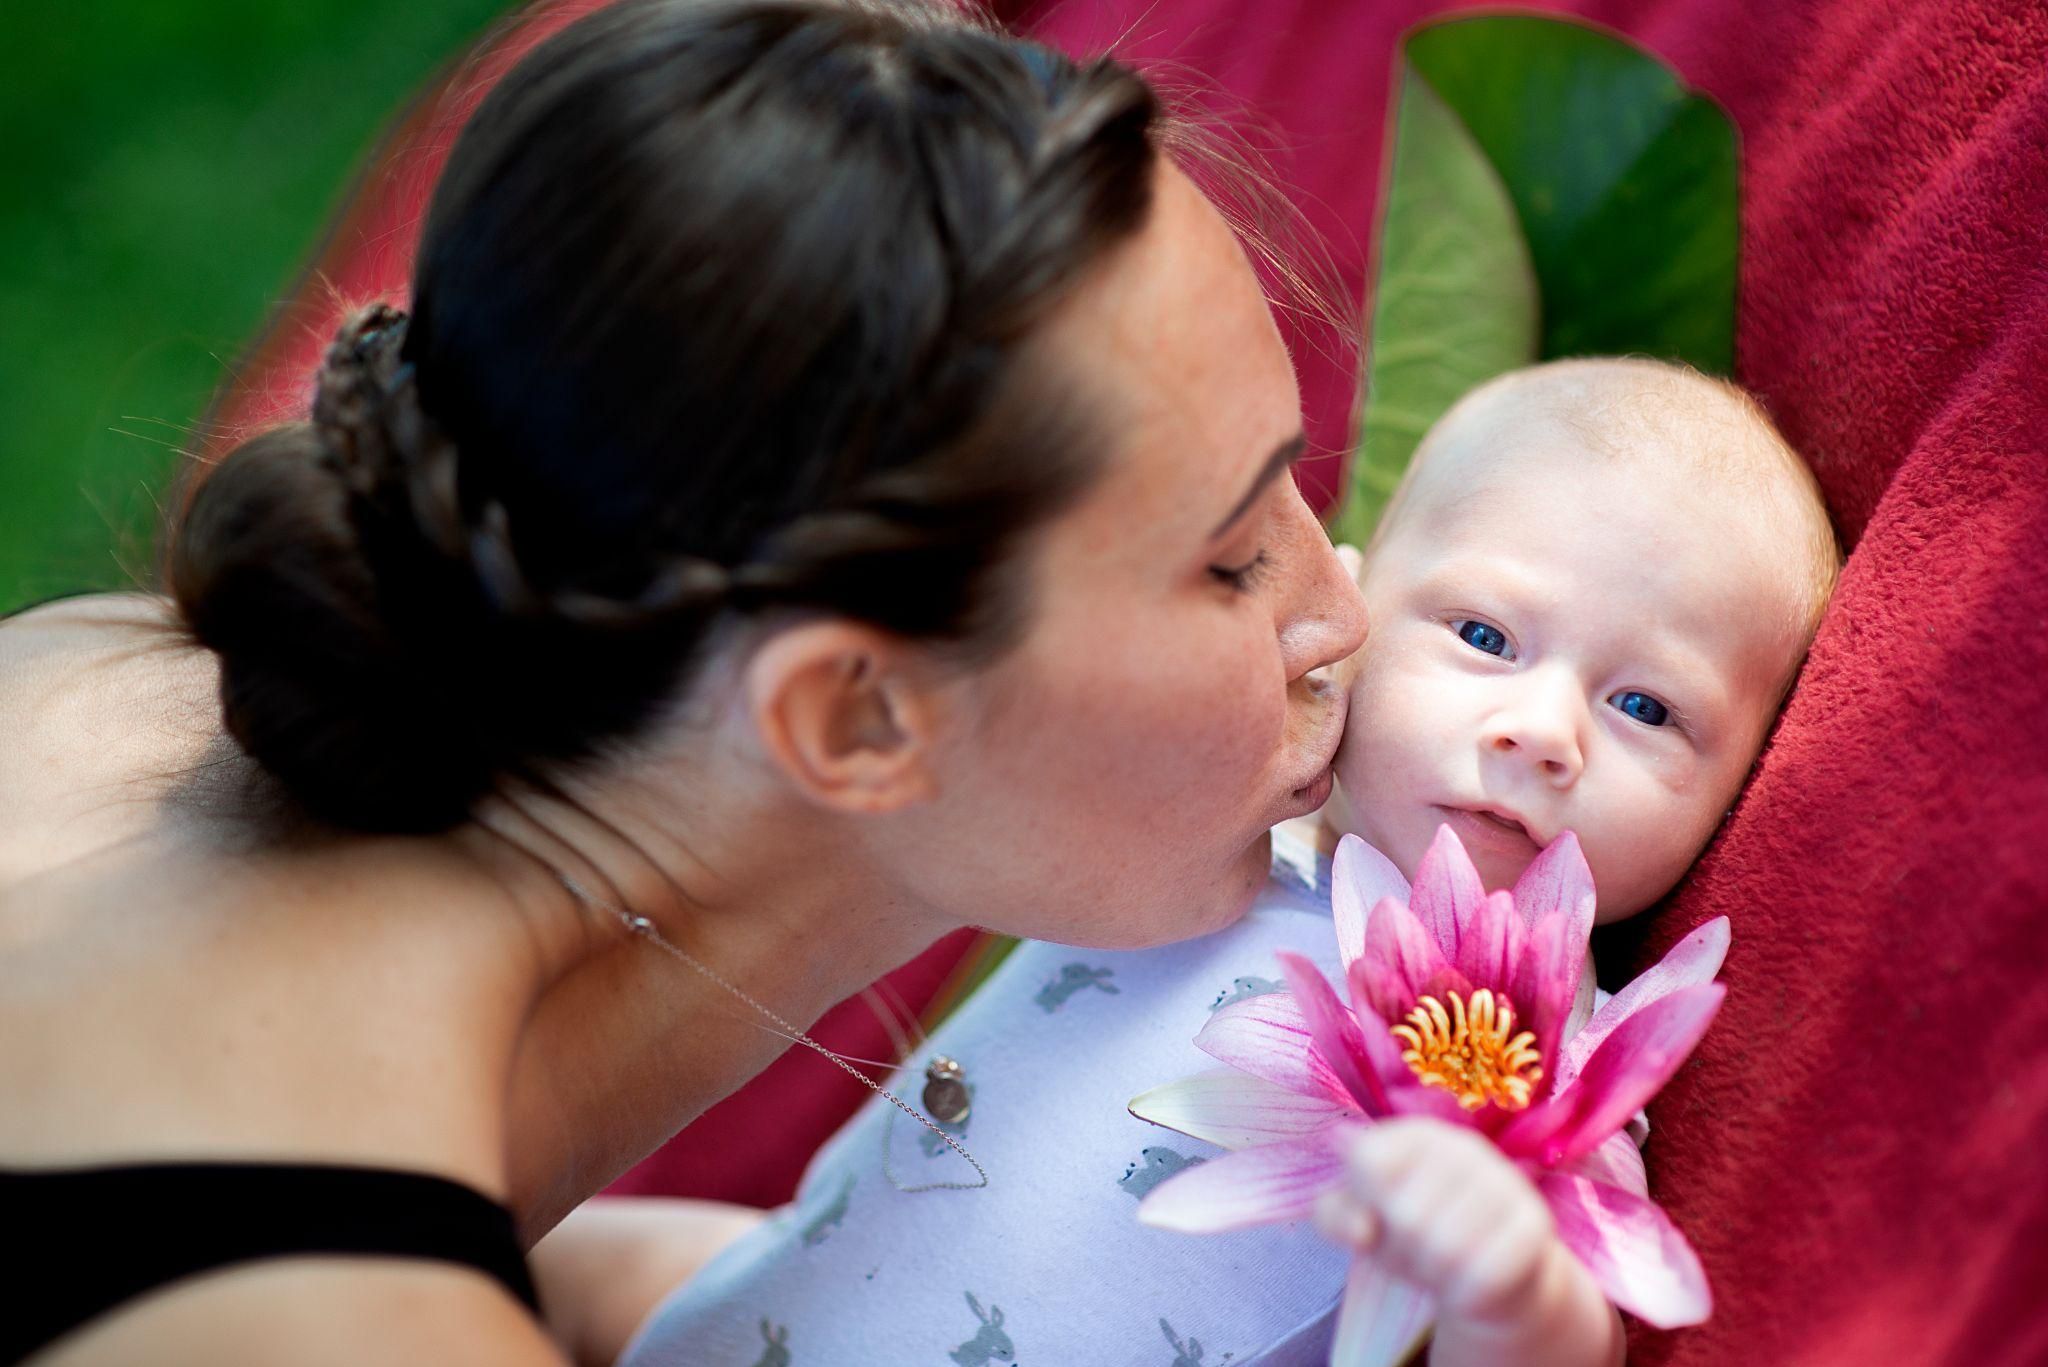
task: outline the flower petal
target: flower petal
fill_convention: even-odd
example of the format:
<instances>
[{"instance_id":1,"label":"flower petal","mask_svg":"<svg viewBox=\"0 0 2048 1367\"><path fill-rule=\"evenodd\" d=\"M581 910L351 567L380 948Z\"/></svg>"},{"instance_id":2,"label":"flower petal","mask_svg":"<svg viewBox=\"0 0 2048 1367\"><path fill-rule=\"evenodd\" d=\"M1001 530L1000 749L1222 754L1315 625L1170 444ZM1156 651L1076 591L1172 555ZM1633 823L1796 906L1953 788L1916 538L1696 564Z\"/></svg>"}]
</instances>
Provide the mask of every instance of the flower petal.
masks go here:
<instances>
[{"instance_id":1,"label":"flower petal","mask_svg":"<svg viewBox=\"0 0 2048 1367\"><path fill-rule=\"evenodd\" d=\"M1456 967L1473 985L1487 987L1499 992L1507 991L1526 947L1528 932L1519 916L1511 893L1497 890L1483 898L1479 911L1463 928L1453 960Z\"/></svg>"},{"instance_id":2,"label":"flower petal","mask_svg":"<svg viewBox=\"0 0 2048 1367\"><path fill-rule=\"evenodd\" d=\"M1310 1217L1317 1196L1339 1181L1343 1160L1321 1139L1267 1144L1226 1154L1185 1169L1157 1185L1140 1203L1137 1214L1142 1224L1185 1233L1210 1233Z\"/></svg>"},{"instance_id":3,"label":"flower petal","mask_svg":"<svg viewBox=\"0 0 2048 1367\"><path fill-rule=\"evenodd\" d=\"M1560 1056L1557 1087L1561 1088L1579 1073L1586 1061L1613 1030L1634 1013L1678 989L1713 981L1722 966L1730 941L1729 919L1723 916L1707 921L1671 948L1660 962L1637 977L1607 1001L1577 1033L1569 1035Z\"/></svg>"},{"instance_id":4,"label":"flower petal","mask_svg":"<svg viewBox=\"0 0 2048 1367\"><path fill-rule=\"evenodd\" d=\"M1556 1221L1559 1234L1614 1304L1657 1328L1669 1329L1702 1323L1711 1313L1711 1294L1704 1271L1691 1245L1657 1205L1645 1198L1580 1176L1552 1172L1537 1183Z\"/></svg>"},{"instance_id":5,"label":"flower petal","mask_svg":"<svg viewBox=\"0 0 2048 1367\"><path fill-rule=\"evenodd\" d=\"M1597 996L1597 981L1594 961L1589 954L1584 960L1576 994L1570 1011L1560 1033L1558 1057L1561 1061L1568 1044L1585 1028L1594 1012Z\"/></svg>"},{"instance_id":6,"label":"flower petal","mask_svg":"<svg viewBox=\"0 0 2048 1367\"><path fill-rule=\"evenodd\" d=\"M1372 908L1387 897L1406 903L1411 890L1398 868L1380 851L1356 835L1346 834L1340 839L1333 861L1332 878L1332 909L1340 958L1346 975L1363 951L1366 928Z\"/></svg>"},{"instance_id":7,"label":"flower petal","mask_svg":"<svg viewBox=\"0 0 2048 1367\"><path fill-rule=\"evenodd\" d=\"M1341 1118L1356 1117L1359 1111L1329 1099L1305 1096L1277 1084L1233 1069L1211 1070L1148 1090L1127 1103L1132 1116L1232 1150L1317 1135Z\"/></svg>"},{"instance_id":8,"label":"flower petal","mask_svg":"<svg viewBox=\"0 0 2048 1367\"><path fill-rule=\"evenodd\" d=\"M1550 1096L1509 1117L1492 1135L1497 1146L1511 1158L1532 1163L1541 1168L1556 1166L1557 1149L1552 1140L1572 1123L1576 1111L1577 1093L1573 1091Z\"/></svg>"},{"instance_id":9,"label":"flower petal","mask_svg":"<svg viewBox=\"0 0 2048 1367\"><path fill-rule=\"evenodd\" d=\"M1587 952L1597 901L1592 875L1575 834L1565 830L1523 870L1512 891L1515 903L1529 930L1528 949L1517 964L1515 985L1510 994L1527 1027L1535 1032L1553 1093L1561 1085L1556 1077L1562 1044L1591 1012L1592 974Z\"/></svg>"},{"instance_id":10,"label":"flower petal","mask_svg":"<svg viewBox=\"0 0 2048 1367\"><path fill-rule=\"evenodd\" d=\"M1313 1037L1298 1000L1291 992L1271 992L1231 1003L1214 1012L1192 1041L1197 1047L1222 1063L1306 1097L1350 1103L1350 1093L1312 1047Z\"/></svg>"},{"instance_id":11,"label":"flower petal","mask_svg":"<svg viewBox=\"0 0 2048 1367\"><path fill-rule=\"evenodd\" d=\"M1616 1132L1591 1151L1577 1160L1563 1171L1643 1197L1647 1197L1647 1175L1641 1151L1634 1136L1625 1128Z\"/></svg>"},{"instance_id":12,"label":"flower petal","mask_svg":"<svg viewBox=\"0 0 2048 1367\"><path fill-rule=\"evenodd\" d=\"M1383 899L1375 908L1367 925L1364 955L1347 970L1352 1001L1371 1008L1384 1022L1399 1023L1423 995L1452 990L1468 992L1470 987L1422 923L1409 909L1393 899Z\"/></svg>"},{"instance_id":13,"label":"flower petal","mask_svg":"<svg viewBox=\"0 0 2048 1367\"><path fill-rule=\"evenodd\" d=\"M1331 1367L1397 1367L1408 1360L1431 1330L1435 1317L1435 1299L1419 1288L1386 1272L1376 1259L1364 1255L1354 1259L1347 1278L1329 1363Z\"/></svg>"},{"instance_id":14,"label":"flower petal","mask_svg":"<svg viewBox=\"0 0 2048 1367\"><path fill-rule=\"evenodd\" d=\"M1570 1107L1569 1118L1544 1142L1542 1158L1546 1167L1565 1166L1594 1149L1654 1097L1695 1046L1715 1014L1726 991L1722 984L1712 983L1681 988L1633 1014L1617 1026L1586 1063L1570 1090L1555 1098Z\"/></svg>"},{"instance_id":15,"label":"flower petal","mask_svg":"<svg viewBox=\"0 0 2048 1367\"><path fill-rule=\"evenodd\" d=\"M1593 878L1575 834L1565 830L1526 867L1513 888L1514 901L1530 929L1549 914L1562 912L1585 924L1589 935L1596 907L1596 893Z\"/></svg>"},{"instance_id":16,"label":"flower petal","mask_svg":"<svg viewBox=\"0 0 2048 1367\"><path fill-rule=\"evenodd\" d=\"M1551 1094L1557 1090L1556 1075L1564 1031L1587 971L1587 934L1565 913L1553 911L1540 920L1528 935L1507 992L1524 1028L1534 1032Z\"/></svg>"},{"instance_id":17,"label":"flower petal","mask_svg":"<svg viewBox=\"0 0 2048 1367\"><path fill-rule=\"evenodd\" d=\"M1429 932L1446 957L1455 959L1464 928L1478 917L1487 894L1483 882L1455 833L1446 825L1441 825L1417 867L1416 878L1408 899L1408 907Z\"/></svg>"},{"instance_id":18,"label":"flower petal","mask_svg":"<svg viewBox=\"0 0 2048 1367\"><path fill-rule=\"evenodd\" d=\"M1376 1071L1361 1032L1359 1019L1341 1002L1318 968L1302 956L1282 951L1277 956L1292 996L1297 1000L1316 1047L1316 1053L1342 1084L1352 1102L1369 1116L1376 1118L1389 1114L1386 1091ZM1382 908L1394 904L1382 902Z\"/></svg>"}]
</instances>

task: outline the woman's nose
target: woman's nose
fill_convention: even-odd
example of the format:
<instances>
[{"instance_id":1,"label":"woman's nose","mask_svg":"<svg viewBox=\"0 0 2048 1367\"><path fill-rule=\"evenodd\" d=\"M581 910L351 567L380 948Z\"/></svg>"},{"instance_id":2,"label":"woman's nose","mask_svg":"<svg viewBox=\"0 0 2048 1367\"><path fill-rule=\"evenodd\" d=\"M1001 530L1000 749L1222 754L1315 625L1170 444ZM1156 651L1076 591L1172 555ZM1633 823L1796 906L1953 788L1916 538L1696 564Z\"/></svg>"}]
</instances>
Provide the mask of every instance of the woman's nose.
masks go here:
<instances>
[{"instance_id":1,"label":"woman's nose","mask_svg":"<svg viewBox=\"0 0 2048 1367\"><path fill-rule=\"evenodd\" d=\"M1365 601L1350 568L1342 561L1297 487L1290 492L1287 528L1294 545L1288 548L1291 560L1301 567L1294 575L1281 604L1280 639L1289 682L1349 657L1361 647L1368 633Z\"/></svg>"},{"instance_id":2,"label":"woman's nose","mask_svg":"<svg viewBox=\"0 0 2048 1367\"><path fill-rule=\"evenodd\" d=\"M1531 767L1547 783L1558 788L1569 787L1584 770L1582 731L1584 708L1565 680L1543 679L1530 673L1516 679L1523 687L1511 704L1493 713L1482 726L1480 741L1484 755Z\"/></svg>"}]
</instances>

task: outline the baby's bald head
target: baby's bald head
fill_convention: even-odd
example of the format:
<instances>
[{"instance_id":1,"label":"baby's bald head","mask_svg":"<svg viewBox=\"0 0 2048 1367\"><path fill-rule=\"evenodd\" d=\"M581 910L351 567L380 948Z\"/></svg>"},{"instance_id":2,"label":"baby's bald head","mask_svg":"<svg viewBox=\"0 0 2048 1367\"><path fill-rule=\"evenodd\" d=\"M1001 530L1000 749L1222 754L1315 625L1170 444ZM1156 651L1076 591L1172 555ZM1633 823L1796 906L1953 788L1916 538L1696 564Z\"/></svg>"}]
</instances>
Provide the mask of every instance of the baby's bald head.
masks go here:
<instances>
[{"instance_id":1,"label":"baby's bald head","mask_svg":"<svg viewBox=\"0 0 2048 1367\"><path fill-rule=\"evenodd\" d=\"M1572 463L1596 462L1659 474L1667 496L1695 507L1700 516L1756 530L1764 543L1751 549L1781 558L1797 582L1786 627L1799 641L1783 680L1787 688L1835 585L1842 557L1818 487L1806 463L1791 449L1755 400L1734 385L1680 365L1639 358L1589 358L1557 361L1509 372L1468 392L1431 428L1413 458L1373 538L1369 559L1413 518L1441 515L1447 504L1470 498L1537 454L1560 462L1559 475Z\"/></svg>"}]
</instances>

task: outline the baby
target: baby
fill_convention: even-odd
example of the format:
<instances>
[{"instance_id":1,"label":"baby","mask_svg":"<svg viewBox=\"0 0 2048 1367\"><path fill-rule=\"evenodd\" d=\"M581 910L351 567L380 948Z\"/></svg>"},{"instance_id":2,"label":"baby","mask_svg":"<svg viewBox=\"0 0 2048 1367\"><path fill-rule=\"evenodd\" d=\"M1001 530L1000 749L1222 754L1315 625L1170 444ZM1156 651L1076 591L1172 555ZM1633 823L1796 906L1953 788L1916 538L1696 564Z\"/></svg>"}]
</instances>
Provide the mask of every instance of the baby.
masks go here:
<instances>
[{"instance_id":1,"label":"baby","mask_svg":"<svg viewBox=\"0 0 2048 1367\"><path fill-rule=\"evenodd\" d=\"M1441 824L1456 831L1490 887L1506 887L1560 831L1575 831L1597 883L1599 922L1630 916L1664 896L1698 855L1735 798L1810 641L1840 561L1813 479L1750 401L1729 386L1659 362L1596 360L1555 363L1505 375L1468 395L1430 431L1367 552L1361 575L1373 626L1352 680L1351 720L1317 844L1356 832L1410 875ZM1071 1367L1323 1364L1350 1251L1299 1225L1250 1229L1198 1240L1138 1225L1136 1198L1212 1151L1125 1113L1133 1094L1215 1064L1189 1042L1210 1013L1229 1001L1282 988L1275 952L1302 952L1338 981L1326 860L1313 845L1280 831L1270 883L1242 922L1198 941L1127 953L1025 943L911 1061L898 1090L941 1055L960 1064L970 1107L947 1129L989 1172L986 1188L952 1148L878 1098L814 1159L796 1201L737 1242L651 1316L624 1359L633 1366L1035 1363ZM1357 1143L1348 1188L1325 1203L1324 1227L1373 1247L1438 1300L1434 1362L1619 1361L1618 1321L1560 1241L1529 1181L1488 1147L1433 1121L1378 1126ZM1483 1200L1431 1201L1454 1190Z\"/></svg>"}]
</instances>

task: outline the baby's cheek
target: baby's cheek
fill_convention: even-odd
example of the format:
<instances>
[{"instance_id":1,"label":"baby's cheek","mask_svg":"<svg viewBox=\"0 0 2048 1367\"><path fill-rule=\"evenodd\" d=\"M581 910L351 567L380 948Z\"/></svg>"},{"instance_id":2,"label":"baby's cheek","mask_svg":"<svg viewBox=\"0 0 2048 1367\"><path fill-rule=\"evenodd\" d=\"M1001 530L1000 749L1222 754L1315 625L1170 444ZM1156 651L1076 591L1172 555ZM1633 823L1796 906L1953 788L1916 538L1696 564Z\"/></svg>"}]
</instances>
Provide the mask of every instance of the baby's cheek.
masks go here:
<instances>
[{"instance_id":1,"label":"baby's cheek","mask_svg":"<svg viewBox=\"0 0 2048 1367\"><path fill-rule=\"evenodd\" d=\"M1667 797L1663 803L1648 794L1605 811L1597 822L1589 822L1578 832L1599 893L1596 923L1605 924L1631 916L1654 904L1680 880L1705 842L1689 820L1672 809Z\"/></svg>"},{"instance_id":2,"label":"baby's cheek","mask_svg":"<svg viewBox=\"0 0 2048 1367\"><path fill-rule=\"evenodd\" d=\"M1356 814L1358 805L1369 791L1377 756L1372 753L1371 700L1360 684L1354 684L1350 695L1344 734L1333 765L1338 788L1326 813L1325 821L1337 830L1357 833Z\"/></svg>"},{"instance_id":3,"label":"baby's cheek","mask_svg":"<svg viewBox=\"0 0 2048 1367\"><path fill-rule=\"evenodd\" d=\"M1601 921L1627 916L1659 900L1681 880L1706 847L1737 794L1740 775L1693 754L1675 756L1647 772L1639 789L1608 804L1609 841L1618 847L1614 862L1616 891L1628 894L1610 913L1608 897L1601 896Z\"/></svg>"}]
</instances>

